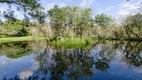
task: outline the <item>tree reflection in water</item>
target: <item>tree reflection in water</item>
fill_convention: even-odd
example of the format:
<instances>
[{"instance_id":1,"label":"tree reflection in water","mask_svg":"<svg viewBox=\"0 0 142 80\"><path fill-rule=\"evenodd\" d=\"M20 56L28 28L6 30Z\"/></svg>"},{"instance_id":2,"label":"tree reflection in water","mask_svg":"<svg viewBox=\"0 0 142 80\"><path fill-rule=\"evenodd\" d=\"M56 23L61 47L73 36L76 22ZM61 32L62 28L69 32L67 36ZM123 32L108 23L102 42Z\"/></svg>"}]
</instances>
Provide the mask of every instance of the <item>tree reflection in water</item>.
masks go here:
<instances>
[{"instance_id":1,"label":"tree reflection in water","mask_svg":"<svg viewBox=\"0 0 142 80\"><path fill-rule=\"evenodd\" d=\"M62 80L66 77L69 79L78 79L81 77L86 77L90 78L91 76L95 74L94 70L106 71L110 68L110 64L114 61L116 60L116 56L118 55L118 52L120 52L122 56L120 56L122 60L121 61L125 62L127 66L131 66L140 67L142 64L142 58L141 51L142 53L141 46L142 48L142 43L136 42L108 42L104 43L100 42L96 42L92 47L82 48L75 48L69 49L59 48L55 48L50 45L47 45L45 49L46 50L41 51L40 54L37 55L35 59L39 66L38 72L37 72L28 78L25 79L30 80L37 80L39 79L46 80L48 74L49 76L50 74L49 78L51 80ZM21 79L17 76L16 76L12 79L18 78L15 80L17 80ZM37 74L41 72L42 72L42 77ZM3 79L3 80L7 80L5 76Z\"/></svg>"},{"instance_id":2,"label":"tree reflection in water","mask_svg":"<svg viewBox=\"0 0 142 80\"><path fill-rule=\"evenodd\" d=\"M123 51L124 53L124 58L123 58L127 63L130 67L132 65L133 66L140 67L142 64L142 43L138 42L128 42L124 47Z\"/></svg>"},{"instance_id":3,"label":"tree reflection in water","mask_svg":"<svg viewBox=\"0 0 142 80\"><path fill-rule=\"evenodd\" d=\"M1 51L0 55L4 55L4 53L7 57L15 59L23 56L28 55L32 53L31 46L32 48L31 43L32 42L14 42L16 43L12 42L14 43L5 43L1 45L0 46L0 51Z\"/></svg>"},{"instance_id":4,"label":"tree reflection in water","mask_svg":"<svg viewBox=\"0 0 142 80\"><path fill-rule=\"evenodd\" d=\"M45 49L44 53L39 55L38 56L36 59L39 63L40 67L40 71L41 69L44 75L46 75L48 71L49 72L51 73L51 78L49 79L57 80L57 79L59 80L63 78L65 76L67 76L69 78L77 79L78 77L83 76L91 76L93 73L93 60L91 56L89 56L88 52L83 50L84 49L59 49L55 50L55 51L50 49L51 47L47 46L49 47L47 47L48 49Z\"/></svg>"},{"instance_id":5,"label":"tree reflection in water","mask_svg":"<svg viewBox=\"0 0 142 80\"><path fill-rule=\"evenodd\" d=\"M91 54L93 57L94 61L95 65L94 63L96 69L99 70L103 71L107 71L108 68L109 70L110 66L109 65L113 59L114 56L116 52L114 46L110 46L110 44L108 45L104 43L100 43L95 45L94 44Z\"/></svg>"},{"instance_id":6,"label":"tree reflection in water","mask_svg":"<svg viewBox=\"0 0 142 80\"><path fill-rule=\"evenodd\" d=\"M113 47L104 46L106 47L102 46L101 49L97 52L99 53L95 53L95 55L90 55L93 53L90 51L85 51L87 50L82 48L80 49L57 49L55 50L50 48L52 47L48 46L43 53L43 54L38 55L36 59L39 63L40 67L40 69L45 76L49 71L51 75L51 78L49 79L61 79L65 76L66 76L71 79L78 79L80 77L91 77L94 73L94 69L96 68L97 69L103 71L107 71L105 70L109 69L109 64L113 58L113 53L114 55L115 51L111 49ZM96 43L96 48L98 48ZM109 54L105 54L108 53L109 51ZM94 67L95 65L95 68Z\"/></svg>"}]
</instances>

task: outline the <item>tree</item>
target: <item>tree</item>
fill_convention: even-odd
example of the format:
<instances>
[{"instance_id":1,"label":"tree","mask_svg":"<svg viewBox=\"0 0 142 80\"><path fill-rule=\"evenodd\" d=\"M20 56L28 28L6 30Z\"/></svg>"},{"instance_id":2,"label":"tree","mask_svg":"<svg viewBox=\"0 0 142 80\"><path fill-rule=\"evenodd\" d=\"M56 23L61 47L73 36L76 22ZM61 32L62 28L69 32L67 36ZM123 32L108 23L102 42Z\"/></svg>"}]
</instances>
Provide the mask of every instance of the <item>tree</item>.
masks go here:
<instances>
[{"instance_id":1,"label":"tree","mask_svg":"<svg viewBox=\"0 0 142 80\"><path fill-rule=\"evenodd\" d=\"M94 21L92 17L92 10L90 8L86 9L81 9L80 7L79 11L78 15L79 13L78 17L79 16L76 20L78 20L77 25L77 34L80 34L78 35L83 36L84 34L85 32L86 34L86 30L91 27L92 28L94 24Z\"/></svg>"},{"instance_id":2,"label":"tree","mask_svg":"<svg viewBox=\"0 0 142 80\"><path fill-rule=\"evenodd\" d=\"M111 25L113 22L113 18L110 16L103 14L98 14L95 18L95 23L100 26L103 27Z\"/></svg>"},{"instance_id":3,"label":"tree","mask_svg":"<svg viewBox=\"0 0 142 80\"><path fill-rule=\"evenodd\" d=\"M28 35L29 31L28 32L28 27L26 25L24 20L20 20L16 19L15 21L8 20L4 21L5 22L1 25L3 26L5 30L3 30L4 32L5 33L9 35L18 35L16 36L20 35L18 36L23 35Z\"/></svg>"},{"instance_id":4,"label":"tree","mask_svg":"<svg viewBox=\"0 0 142 80\"><path fill-rule=\"evenodd\" d=\"M15 18L14 14L14 10L11 10L11 6L15 6L17 9L17 11L21 11L26 19L30 18L29 17L29 16L33 18L37 18L39 21L39 16L42 21L41 17L42 19L43 17L43 13L41 16L41 10L43 9L39 3L38 4L38 0L0 0L0 4L7 4L9 7L8 11L3 11L5 12L1 13L1 17L2 16L9 19L14 19Z\"/></svg>"},{"instance_id":5,"label":"tree","mask_svg":"<svg viewBox=\"0 0 142 80\"><path fill-rule=\"evenodd\" d=\"M131 15L127 16L122 22L122 24L124 27L126 33L129 38L141 38L142 36L142 31L141 33L142 29L142 14L138 14L140 13L133 15Z\"/></svg>"},{"instance_id":6,"label":"tree","mask_svg":"<svg viewBox=\"0 0 142 80\"><path fill-rule=\"evenodd\" d=\"M132 66L139 67L142 65L142 60L141 51L142 43L138 42L128 42L122 46L124 46L125 47L120 50L123 51L124 55L123 53L124 57L123 55L123 59L127 64L128 66Z\"/></svg>"},{"instance_id":7,"label":"tree","mask_svg":"<svg viewBox=\"0 0 142 80\"><path fill-rule=\"evenodd\" d=\"M50 9L48 12L49 17L51 26L53 28L54 32L55 35L58 36L66 36L67 31L65 30L69 29L74 31L72 32L76 34L74 35L78 35L82 36L84 32L85 32L88 27L93 27L94 22L92 16L91 18L92 14L91 16L92 12L91 9L87 9L76 7L71 7L69 6L60 8L56 5L55 4L54 8Z\"/></svg>"},{"instance_id":8,"label":"tree","mask_svg":"<svg viewBox=\"0 0 142 80\"><path fill-rule=\"evenodd\" d=\"M67 14L66 13L62 8L60 8L56 5L55 4L54 8L53 8L48 11L48 15L50 20L51 27L53 28L54 34L56 37L59 36L63 36L64 35L65 25L66 19L65 19Z\"/></svg>"}]
</instances>

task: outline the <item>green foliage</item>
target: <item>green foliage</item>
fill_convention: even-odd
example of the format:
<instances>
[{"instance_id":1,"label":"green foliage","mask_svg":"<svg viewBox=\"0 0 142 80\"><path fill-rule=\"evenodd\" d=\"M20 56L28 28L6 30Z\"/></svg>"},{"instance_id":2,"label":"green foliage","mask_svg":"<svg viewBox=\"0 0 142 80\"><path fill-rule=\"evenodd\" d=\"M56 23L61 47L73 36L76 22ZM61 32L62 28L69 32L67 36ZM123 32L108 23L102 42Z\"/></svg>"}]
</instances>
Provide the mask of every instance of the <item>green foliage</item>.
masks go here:
<instances>
[{"instance_id":1,"label":"green foliage","mask_svg":"<svg viewBox=\"0 0 142 80\"><path fill-rule=\"evenodd\" d=\"M11 20L6 20L3 25L3 27L4 27L6 32L11 35L20 35L21 36L30 34L29 33L29 31L27 25L24 20L19 20L17 19L13 21Z\"/></svg>"},{"instance_id":2,"label":"green foliage","mask_svg":"<svg viewBox=\"0 0 142 80\"><path fill-rule=\"evenodd\" d=\"M55 36L63 35L63 30L65 26L65 17L66 15L64 11L56 5L55 4L54 8L49 10L48 13L48 14L50 18L50 23L55 33L54 32Z\"/></svg>"},{"instance_id":3,"label":"green foliage","mask_svg":"<svg viewBox=\"0 0 142 80\"><path fill-rule=\"evenodd\" d=\"M72 29L75 34L79 34L81 37L83 34L83 33L87 27L93 27L93 20L91 16L92 12L91 9L84 9L77 7L71 7L69 6L60 8L56 5L55 4L54 8L49 10L48 13L48 14L50 18L50 23L52 28L53 28L55 36L64 36L66 35L66 31L65 30L69 28L70 28L70 31L72 27Z\"/></svg>"},{"instance_id":4,"label":"green foliage","mask_svg":"<svg viewBox=\"0 0 142 80\"><path fill-rule=\"evenodd\" d=\"M15 19L14 12L14 10L12 10L11 6L13 6L17 8L17 11L20 11L26 19L27 21L29 17L31 17L38 20L38 21L43 22L43 21L45 18L45 12L44 14L43 9L40 4L40 3L37 2L40 0L0 0L0 5L5 4L6 3L9 7L7 11L6 9L3 13L2 11L0 16L2 16L8 19Z\"/></svg>"},{"instance_id":5,"label":"green foliage","mask_svg":"<svg viewBox=\"0 0 142 80\"><path fill-rule=\"evenodd\" d=\"M33 18L37 18L38 19L33 21L35 22L33 22L22 20L8 18L5 22L1 23L0 24L0 32L1 36L0 37L3 37L11 35L22 36L32 35L33 36L43 36L43 35L48 39L46 40L51 41L57 38L62 37L81 37L79 38L88 37L98 37L98 39L115 38L141 38L142 32L141 33L142 27L141 29L142 23L141 24L142 20L141 15L142 14L130 15L123 21L122 26L119 25L114 23L114 19L112 17L105 14L98 14L95 18L94 20L92 17L92 10L88 8L82 8L74 6L59 7L56 5L51 9L49 10L47 14L43 12L42 13L42 9L38 8L31 13L29 14L33 16ZM9 9L11 11L6 11L10 13L4 13L6 14L10 14L6 16L14 16L13 12ZM44 22L44 21L48 16L49 22ZM95 27L94 23L95 24L96 24L101 27ZM86 41L86 43L90 43L88 42ZM33 5L29 6L32 8L31 6ZM18 0L14 0L16 1Z\"/></svg>"},{"instance_id":6,"label":"green foliage","mask_svg":"<svg viewBox=\"0 0 142 80\"><path fill-rule=\"evenodd\" d=\"M88 45L94 42L92 41L96 39L94 39L85 37L81 38L73 37L75 38L69 37L66 38L61 38L61 39L56 41L52 41L51 44L56 47L62 47L67 48L71 48L75 47L75 48L79 47L83 47Z\"/></svg>"},{"instance_id":7,"label":"green foliage","mask_svg":"<svg viewBox=\"0 0 142 80\"><path fill-rule=\"evenodd\" d=\"M45 40L45 37L40 37L36 36L38 37L26 36L22 36L24 37L12 37L4 38L0 38L0 43L15 42L19 41L17 42L24 41L28 41L37 40L35 41L40 40Z\"/></svg>"},{"instance_id":8,"label":"green foliage","mask_svg":"<svg viewBox=\"0 0 142 80\"><path fill-rule=\"evenodd\" d=\"M29 8L34 9L39 7L40 5L40 4L36 2L39 0L0 0L0 3L6 3L10 5L14 5L14 4L18 6L22 6L21 7L26 9Z\"/></svg>"},{"instance_id":9,"label":"green foliage","mask_svg":"<svg viewBox=\"0 0 142 80\"><path fill-rule=\"evenodd\" d=\"M0 48L2 49L0 49L2 53L0 54L4 54L9 58L13 58L13 59L22 57L26 55L28 55L32 53L31 46L30 42L17 42L13 43L7 43L1 44Z\"/></svg>"},{"instance_id":10,"label":"green foliage","mask_svg":"<svg viewBox=\"0 0 142 80\"><path fill-rule=\"evenodd\" d=\"M96 16L95 19L96 24L102 27L108 26L112 24L114 20L113 19L111 16L108 16L104 14L100 14Z\"/></svg>"},{"instance_id":11,"label":"green foliage","mask_svg":"<svg viewBox=\"0 0 142 80\"><path fill-rule=\"evenodd\" d=\"M131 37L136 38L141 38L142 36L142 31L141 33L142 29L142 14L139 14L139 13L135 15L130 15L125 18L127 19L124 19L122 23L124 27L126 33L129 38L133 38Z\"/></svg>"}]
</instances>

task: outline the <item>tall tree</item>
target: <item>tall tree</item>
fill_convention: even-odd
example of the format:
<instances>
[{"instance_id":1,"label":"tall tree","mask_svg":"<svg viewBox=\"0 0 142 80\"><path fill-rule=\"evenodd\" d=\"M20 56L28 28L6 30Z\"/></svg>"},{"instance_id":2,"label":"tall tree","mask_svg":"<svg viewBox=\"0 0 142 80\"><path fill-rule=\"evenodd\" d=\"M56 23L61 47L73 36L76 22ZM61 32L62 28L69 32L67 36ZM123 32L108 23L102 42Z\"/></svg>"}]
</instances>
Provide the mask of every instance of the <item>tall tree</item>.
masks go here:
<instances>
[{"instance_id":1,"label":"tall tree","mask_svg":"<svg viewBox=\"0 0 142 80\"><path fill-rule=\"evenodd\" d=\"M122 23L122 24L124 27L126 33L129 38L133 38L131 37L135 38L133 37L137 38L141 38L142 36L142 31L141 33L142 29L142 14L139 14L139 13L135 15L130 15L125 18Z\"/></svg>"},{"instance_id":2,"label":"tall tree","mask_svg":"<svg viewBox=\"0 0 142 80\"><path fill-rule=\"evenodd\" d=\"M97 24L102 27L108 26L112 24L113 22L113 18L110 16L103 14L98 14L95 18L95 20L96 24Z\"/></svg>"},{"instance_id":3,"label":"tall tree","mask_svg":"<svg viewBox=\"0 0 142 80\"><path fill-rule=\"evenodd\" d=\"M65 29L65 25L66 19L65 21L66 12L64 11L56 5L55 4L54 8L49 10L48 13L50 21L50 23L53 29L54 33L54 34L56 37L59 36L63 36L64 31L63 30Z\"/></svg>"},{"instance_id":4,"label":"tall tree","mask_svg":"<svg viewBox=\"0 0 142 80\"><path fill-rule=\"evenodd\" d=\"M59 33L61 33L60 35L64 36L66 35L65 33L67 28L73 29L75 34L82 36L85 31L87 27L93 27L94 22L93 24L92 12L91 9L87 9L76 7L71 7L69 6L60 8L56 5L55 4L54 8L49 10L48 13L48 14L50 18L50 23L53 28L54 32L57 31L59 32L54 33L58 35L56 36L59 36Z\"/></svg>"}]
</instances>

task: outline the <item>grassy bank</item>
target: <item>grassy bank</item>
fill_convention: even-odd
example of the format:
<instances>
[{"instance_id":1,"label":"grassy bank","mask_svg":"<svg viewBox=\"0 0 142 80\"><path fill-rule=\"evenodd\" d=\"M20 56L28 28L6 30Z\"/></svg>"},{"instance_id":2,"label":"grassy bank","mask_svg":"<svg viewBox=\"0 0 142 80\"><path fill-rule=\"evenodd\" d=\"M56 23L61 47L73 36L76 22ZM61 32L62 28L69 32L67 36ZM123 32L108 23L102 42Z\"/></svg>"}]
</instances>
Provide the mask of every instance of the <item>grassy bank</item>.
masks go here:
<instances>
[{"instance_id":1,"label":"grassy bank","mask_svg":"<svg viewBox=\"0 0 142 80\"><path fill-rule=\"evenodd\" d=\"M35 37L29 36L26 36L22 37L10 37L4 38L0 38L0 43L12 42L23 41L27 41L38 40L42 40L46 38L44 37Z\"/></svg>"},{"instance_id":2,"label":"grassy bank","mask_svg":"<svg viewBox=\"0 0 142 80\"><path fill-rule=\"evenodd\" d=\"M63 37L56 40L51 41L51 44L57 45L58 47L58 45L67 44L74 44L72 45L77 44L88 44L92 42L93 40L93 38L89 38L83 37L82 38L76 37L69 37L63 38ZM27 41L40 40L44 40L47 38L43 37L35 37L29 36L25 36L23 37L14 37L0 38L0 43L12 42L23 41Z\"/></svg>"},{"instance_id":3,"label":"grassy bank","mask_svg":"<svg viewBox=\"0 0 142 80\"><path fill-rule=\"evenodd\" d=\"M77 37L65 37L67 38L61 37L63 38L60 38L56 40L51 41L51 44L58 46L57 47L63 44L67 44L68 46L68 44L72 45L81 44L85 45L93 42L93 40L112 40L127 41L133 41L142 42L142 39L132 38L93 38L81 37L83 38ZM30 36L24 36L22 37L14 37L0 38L0 43L14 42L21 41L33 41L36 40L34 41L39 40L45 40L46 38L45 37L41 37L37 36L36 37Z\"/></svg>"}]
</instances>

